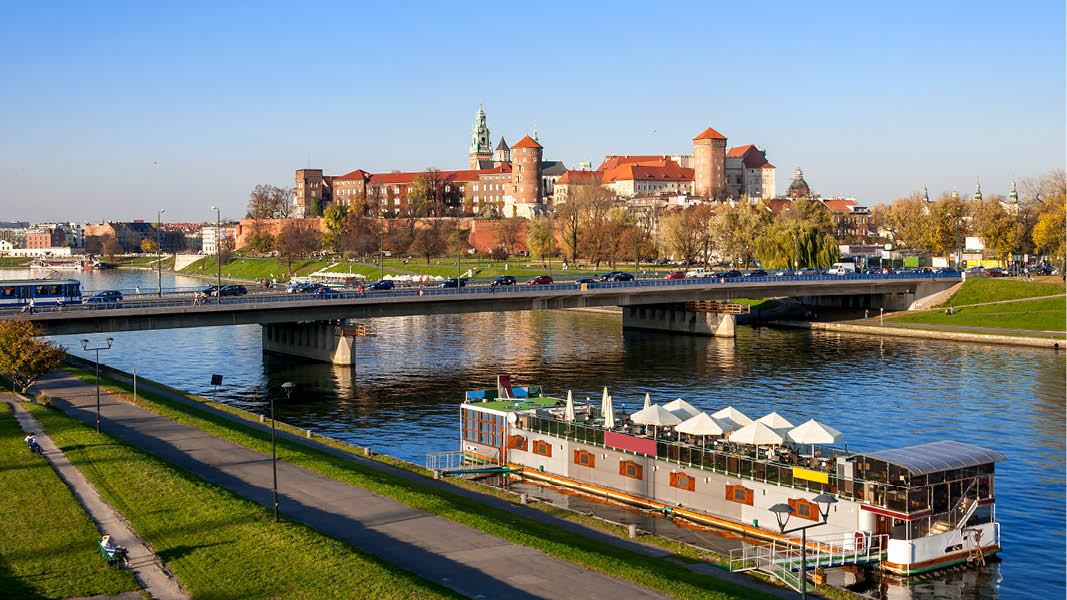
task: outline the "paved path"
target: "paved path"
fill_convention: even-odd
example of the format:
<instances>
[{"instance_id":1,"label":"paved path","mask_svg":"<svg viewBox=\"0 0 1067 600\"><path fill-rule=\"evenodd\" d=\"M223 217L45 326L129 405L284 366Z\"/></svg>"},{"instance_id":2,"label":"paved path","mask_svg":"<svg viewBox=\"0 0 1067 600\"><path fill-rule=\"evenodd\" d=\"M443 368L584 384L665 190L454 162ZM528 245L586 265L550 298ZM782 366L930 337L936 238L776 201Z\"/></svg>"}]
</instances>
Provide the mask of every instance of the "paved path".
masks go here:
<instances>
[{"instance_id":1,"label":"paved path","mask_svg":"<svg viewBox=\"0 0 1067 600\"><path fill-rule=\"evenodd\" d=\"M160 560L137 535L121 513L102 500L97 490L58 448L38 421L17 402L7 402L12 406L16 420L25 432L33 431L37 433L38 442L44 454L59 476L68 486L93 520L102 534L110 534L117 545L127 548L129 559L127 568L133 572L145 590L155 598L162 600L180 600L190 598L181 588L178 582L162 565Z\"/></svg>"},{"instance_id":2,"label":"paved path","mask_svg":"<svg viewBox=\"0 0 1067 600\"><path fill-rule=\"evenodd\" d=\"M995 334L1023 334L1044 335L1067 336L1064 331L1009 328L993 328L974 326L934 323L894 322L886 322L880 326L916 329L940 329L972 333ZM871 319L850 321L851 324L870 326L879 326L877 323L872 323L875 319Z\"/></svg>"},{"instance_id":3,"label":"paved path","mask_svg":"<svg viewBox=\"0 0 1067 600\"><path fill-rule=\"evenodd\" d=\"M378 556L387 561L473 598L584 598L595 599L664 598L660 594L628 582L596 573L577 565L404 505L397 501L284 462L278 462L279 500L282 514ZM265 506L273 506L270 457L104 394L102 398L103 430L225 488ZM85 422L95 422L95 388L67 375L54 374L37 385L62 399L55 405Z\"/></svg>"}]
</instances>

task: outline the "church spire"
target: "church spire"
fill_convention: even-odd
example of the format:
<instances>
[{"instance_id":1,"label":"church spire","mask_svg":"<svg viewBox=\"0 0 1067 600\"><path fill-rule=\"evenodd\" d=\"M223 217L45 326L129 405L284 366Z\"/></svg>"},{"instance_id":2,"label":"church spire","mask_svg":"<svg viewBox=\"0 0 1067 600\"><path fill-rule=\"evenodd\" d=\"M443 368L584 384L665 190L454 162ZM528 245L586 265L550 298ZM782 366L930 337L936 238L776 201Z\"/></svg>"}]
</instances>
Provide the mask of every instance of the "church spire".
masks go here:
<instances>
[{"instance_id":1,"label":"church spire","mask_svg":"<svg viewBox=\"0 0 1067 600\"><path fill-rule=\"evenodd\" d=\"M928 193L928 189L926 185L924 185L923 188L922 200L926 203L930 202L929 194Z\"/></svg>"},{"instance_id":2,"label":"church spire","mask_svg":"<svg viewBox=\"0 0 1067 600\"><path fill-rule=\"evenodd\" d=\"M1016 181L1013 178L1012 186L1009 198L1011 203L1017 205L1019 201L1019 198L1016 185Z\"/></svg>"},{"instance_id":3,"label":"church spire","mask_svg":"<svg viewBox=\"0 0 1067 600\"><path fill-rule=\"evenodd\" d=\"M980 178L978 178L976 186L976 191L974 195L973 200L977 202L981 202L983 198L980 185Z\"/></svg>"},{"instance_id":4,"label":"church spire","mask_svg":"<svg viewBox=\"0 0 1067 600\"><path fill-rule=\"evenodd\" d=\"M538 141L539 142L536 123L534 123L533 126L533 134L532 136L534 141Z\"/></svg>"},{"instance_id":5,"label":"church spire","mask_svg":"<svg viewBox=\"0 0 1067 600\"><path fill-rule=\"evenodd\" d=\"M474 126L472 129L472 139L470 149L470 154L492 154L492 149L490 142L490 132L486 123L486 116L481 103L477 112Z\"/></svg>"}]
</instances>

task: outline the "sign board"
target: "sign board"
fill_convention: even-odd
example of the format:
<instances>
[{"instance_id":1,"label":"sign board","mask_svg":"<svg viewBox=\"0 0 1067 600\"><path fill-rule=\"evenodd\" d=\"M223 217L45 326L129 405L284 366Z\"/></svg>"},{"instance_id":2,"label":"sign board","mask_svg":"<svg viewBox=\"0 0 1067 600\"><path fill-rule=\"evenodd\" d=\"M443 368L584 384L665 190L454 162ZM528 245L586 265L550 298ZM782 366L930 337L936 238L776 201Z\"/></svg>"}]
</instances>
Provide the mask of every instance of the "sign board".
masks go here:
<instances>
[{"instance_id":1,"label":"sign board","mask_svg":"<svg viewBox=\"0 0 1067 600\"><path fill-rule=\"evenodd\" d=\"M793 477L795 478L802 479L819 483L828 484L829 480L828 473L795 467L793 469Z\"/></svg>"},{"instance_id":2,"label":"sign board","mask_svg":"<svg viewBox=\"0 0 1067 600\"><path fill-rule=\"evenodd\" d=\"M211 379L211 385L216 386L221 385L223 380L223 376L219 374L212 374Z\"/></svg>"}]
</instances>

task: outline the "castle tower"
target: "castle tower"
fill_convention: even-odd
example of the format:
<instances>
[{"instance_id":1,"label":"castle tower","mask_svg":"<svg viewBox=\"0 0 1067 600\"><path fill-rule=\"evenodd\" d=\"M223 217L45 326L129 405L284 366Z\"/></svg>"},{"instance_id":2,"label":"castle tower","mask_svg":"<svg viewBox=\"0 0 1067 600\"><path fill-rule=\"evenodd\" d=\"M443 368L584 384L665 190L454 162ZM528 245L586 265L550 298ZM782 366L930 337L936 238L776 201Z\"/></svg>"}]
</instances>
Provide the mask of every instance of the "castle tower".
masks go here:
<instances>
[{"instance_id":1,"label":"castle tower","mask_svg":"<svg viewBox=\"0 0 1067 600\"><path fill-rule=\"evenodd\" d=\"M511 162L510 149L503 137L501 137L500 141L494 151L492 159L494 168L503 164L507 164Z\"/></svg>"},{"instance_id":2,"label":"castle tower","mask_svg":"<svg viewBox=\"0 0 1067 600\"><path fill-rule=\"evenodd\" d=\"M512 198L514 203L532 205L540 202L542 197L541 182L541 168L543 147L529 136L525 137L511 147L512 181Z\"/></svg>"},{"instance_id":3,"label":"castle tower","mask_svg":"<svg viewBox=\"0 0 1067 600\"><path fill-rule=\"evenodd\" d=\"M694 153L694 195L710 198L720 198L725 192L726 187L725 172L725 159L727 138L710 127L693 139Z\"/></svg>"},{"instance_id":4,"label":"castle tower","mask_svg":"<svg viewBox=\"0 0 1067 600\"><path fill-rule=\"evenodd\" d=\"M492 157L492 147L490 141L490 132L487 126L485 112L480 104L477 114L475 122L472 132L472 139L469 151L470 169L477 169L481 160L489 161Z\"/></svg>"}]
</instances>

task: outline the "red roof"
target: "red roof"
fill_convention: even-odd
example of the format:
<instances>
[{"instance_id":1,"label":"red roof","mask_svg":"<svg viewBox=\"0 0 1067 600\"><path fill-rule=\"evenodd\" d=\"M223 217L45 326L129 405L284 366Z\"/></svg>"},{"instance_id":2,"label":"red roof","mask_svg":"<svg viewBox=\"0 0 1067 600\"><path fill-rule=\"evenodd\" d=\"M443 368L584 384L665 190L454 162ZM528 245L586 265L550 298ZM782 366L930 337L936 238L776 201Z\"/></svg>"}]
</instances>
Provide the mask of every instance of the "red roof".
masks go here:
<instances>
[{"instance_id":1,"label":"red roof","mask_svg":"<svg viewBox=\"0 0 1067 600\"><path fill-rule=\"evenodd\" d=\"M830 199L828 200L823 200L822 203L835 212L845 213L849 213L856 204L855 200L847 199Z\"/></svg>"},{"instance_id":2,"label":"red roof","mask_svg":"<svg viewBox=\"0 0 1067 600\"><path fill-rule=\"evenodd\" d=\"M710 127L709 127L696 137L692 139L695 140L708 139L720 139L725 140L727 138L717 131Z\"/></svg>"},{"instance_id":3,"label":"red roof","mask_svg":"<svg viewBox=\"0 0 1067 600\"><path fill-rule=\"evenodd\" d=\"M335 177L334 180L355 180L360 179L365 180L372 176L371 174L359 169L351 172L344 175Z\"/></svg>"},{"instance_id":4,"label":"red roof","mask_svg":"<svg viewBox=\"0 0 1067 600\"><path fill-rule=\"evenodd\" d=\"M584 185L597 184L601 183L603 172L599 170L595 171L569 170L555 182L555 185L565 185L569 184L578 185Z\"/></svg>"},{"instance_id":5,"label":"red roof","mask_svg":"<svg viewBox=\"0 0 1067 600\"><path fill-rule=\"evenodd\" d=\"M667 159L661 159L654 162L627 163L618 166L605 172L603 179L604 183L611 183L616 181L639 180L693 181L694 170L680 167L675 161Z\"/></svg>"},{"instance_id":6,"label":"red roof","mask_svg":"<svg viewBox=\"0 0 1067 600\"><path fill-rule=\"evenodd\" d=\"M775 168L766 159L762 152L755 146L750 144L748 145L733 148L728 151L727 157L732 158L741 158L745 168Z\"/></svg>"},{"instance_id":7,"label":"red roof","mask_svg":"<svg viewBox=\"0 0 1067 600\"><path fill-rule=\"evenodd\" d=\"M729 149L726 156L732 158L743 158L746 153L749 149L757 149L754 145L749 144L749 145L740 146Z\"/></svg>"},{"instance_id":8,"label":"red roof","mask_svg":"<svg viewBox=\"0 0 1067 600\"><path fill-rule=\"evenodd\" d=\"M540 144L527 135L518 142L511 146L512 149L517 148L543 148Z\"/></svg>"},{"instance_id":9,"label":"red roof","mask_svg":"<svg viewBox=\"0 0 1067 600\"><path fill-rule=\"evenodd\" d=\"M789 198L775 198L764 200L764 201L771 211L777 214L790 208L793 200Z\"/></svg>"},{"instance_id":10,"label":"red roof","mask_svg":"<svg viewBox=\"0 0 1067 600\"><path fill-rule=\"evenodd\" d=\"M646 162L657 162L666 159L667 155L630 155L624 156L608 155L598 168L598 170L605 170L612 169L622 164Z\"/></svg>"},{"instance_id":11,"label":"red roof","mask_svg":"<svg viewBox=\"0 0 1067 600\"><path fill-rule=\"evenodd\" d=\"M481 174L495 174L511 172L510 166L502 165L491 169L473 170L441 171L441 179L446 182L469 182L478 181ZM369 183L376 184L409 184L420 176L425 176L425 171L417 172L391 173L373 174L369 176Z\"/></svg>"}]
</instances>

